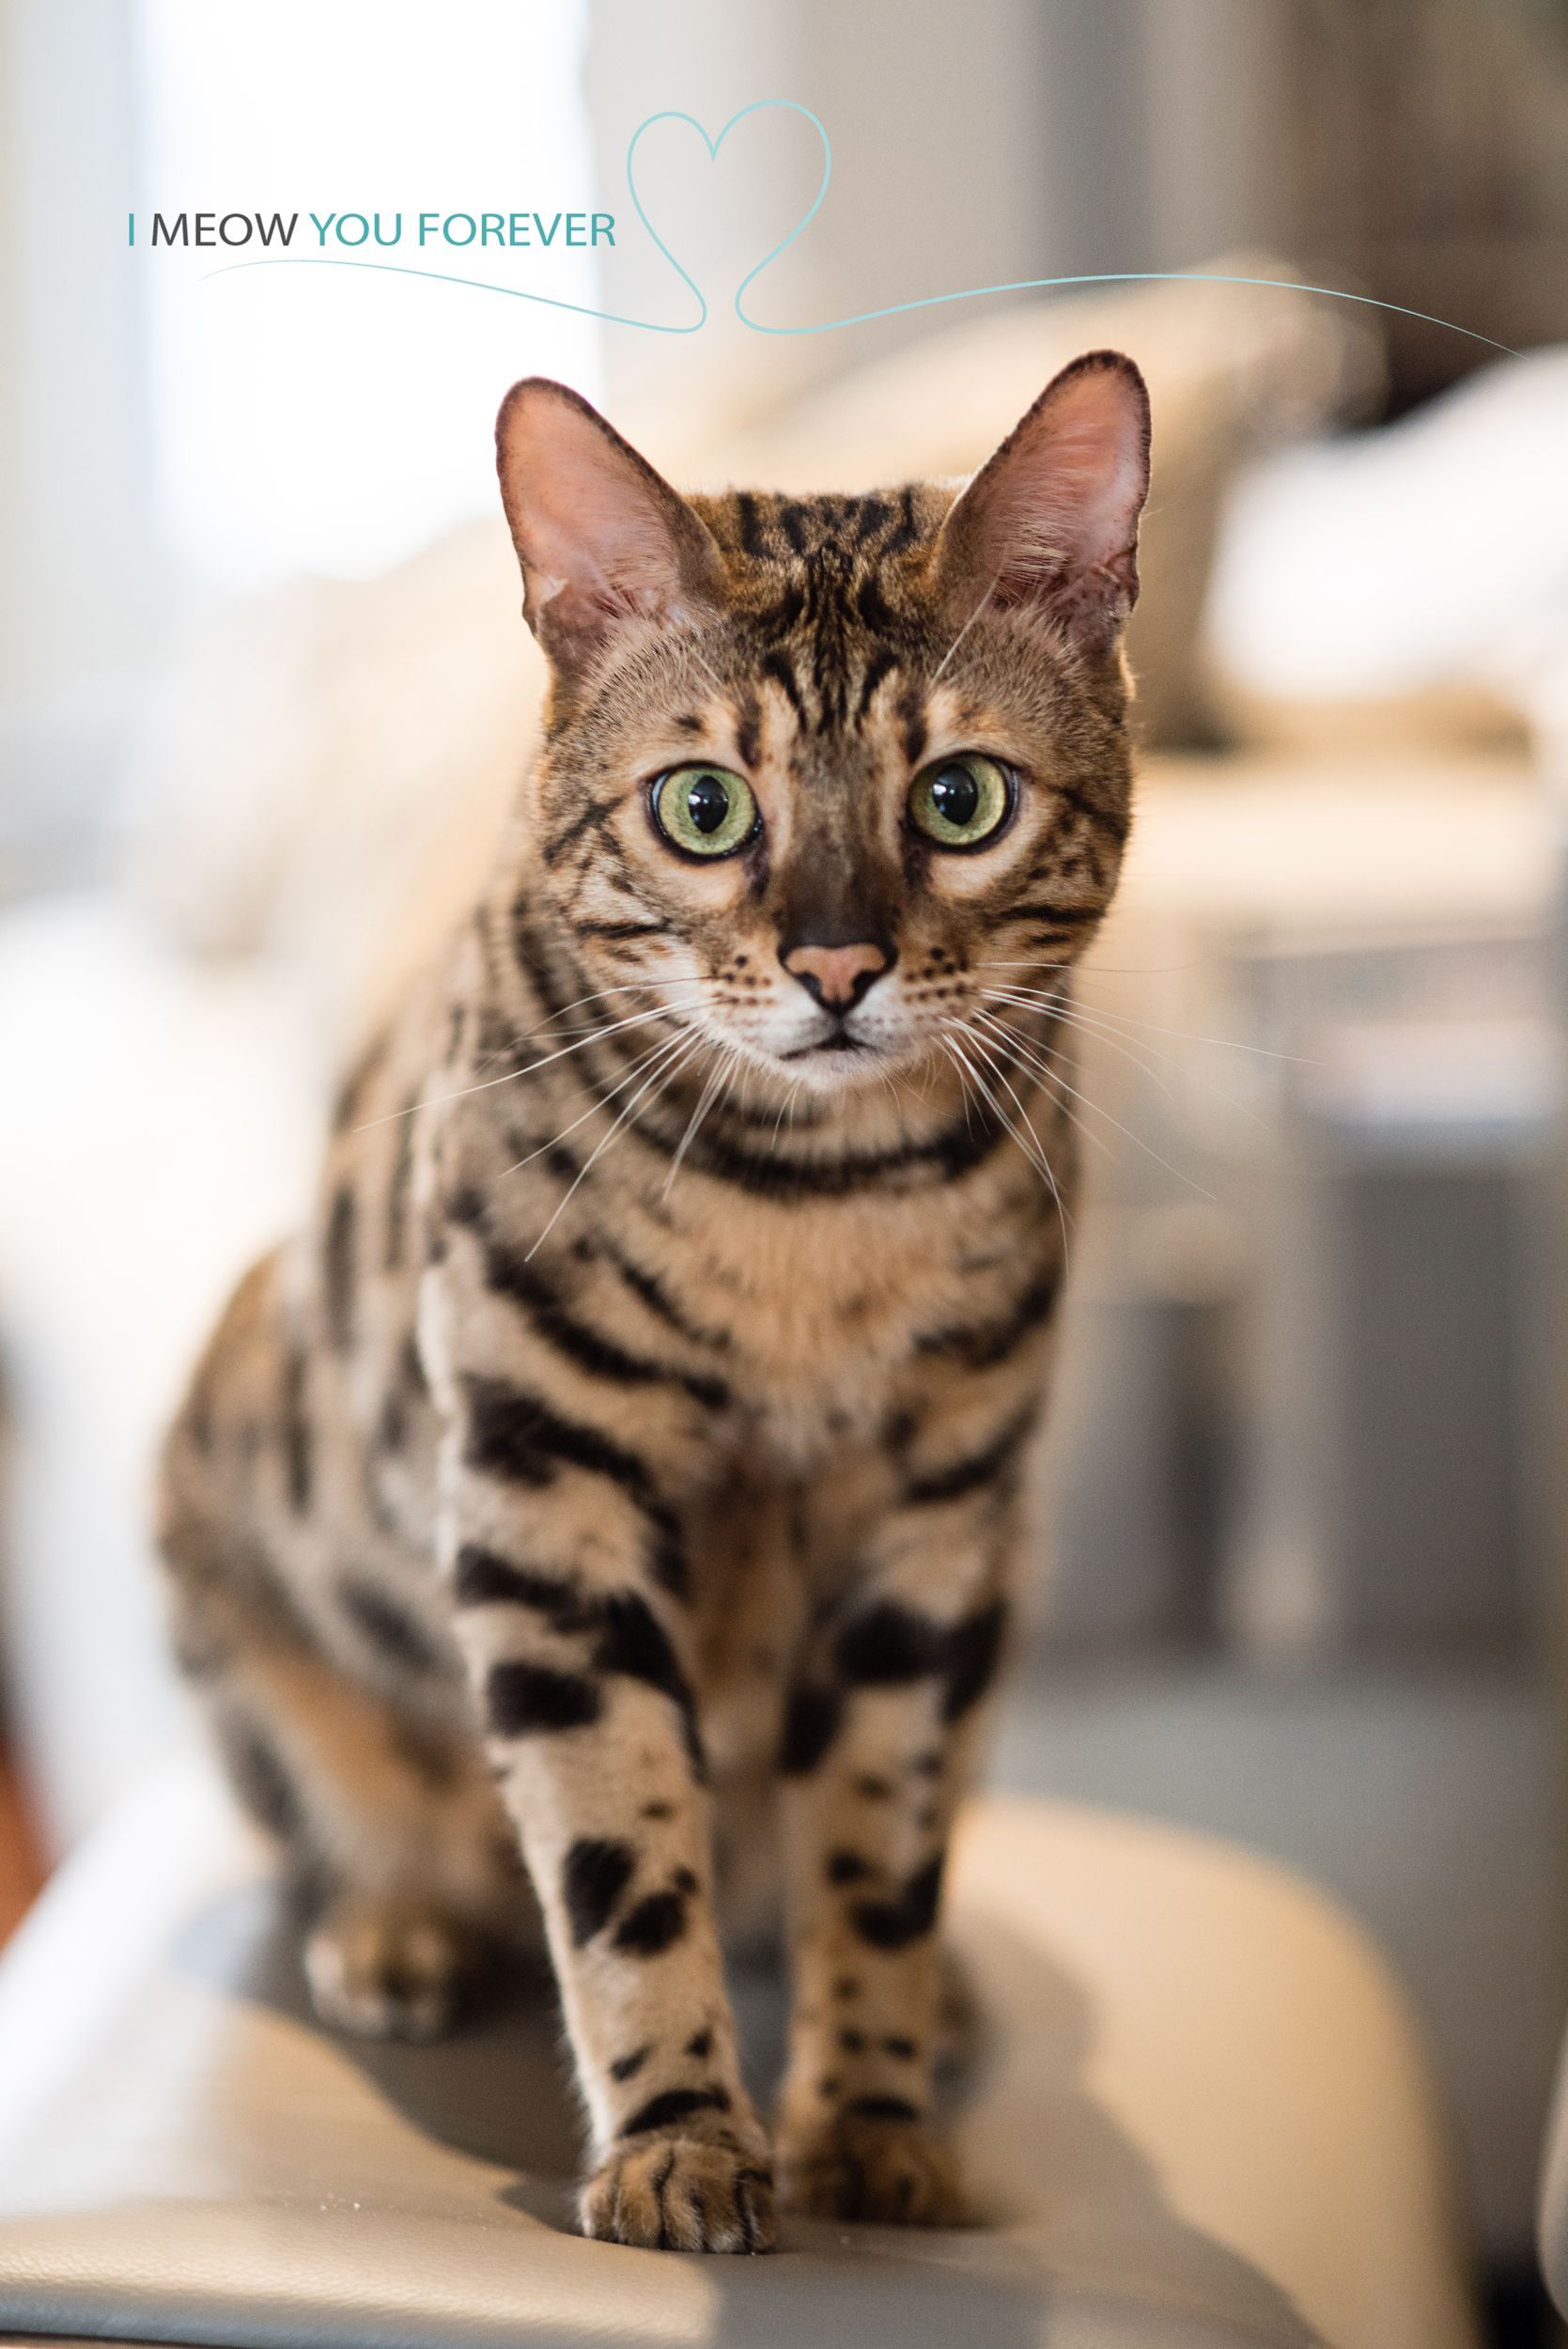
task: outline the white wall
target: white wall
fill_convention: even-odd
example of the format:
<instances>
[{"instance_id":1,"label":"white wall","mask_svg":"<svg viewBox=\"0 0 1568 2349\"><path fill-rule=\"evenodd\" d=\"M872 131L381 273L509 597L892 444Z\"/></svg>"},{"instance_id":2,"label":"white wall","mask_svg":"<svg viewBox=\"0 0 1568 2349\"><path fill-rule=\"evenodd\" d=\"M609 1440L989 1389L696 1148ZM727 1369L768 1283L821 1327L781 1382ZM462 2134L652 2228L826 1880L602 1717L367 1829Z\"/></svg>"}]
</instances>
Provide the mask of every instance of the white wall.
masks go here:
<instances>
[{"instance_id":1,"label":"white wall","mask_svg":"<svg viewBox=\"0 0 1568 2349\"><path fill-rule=\"evenodd\" d=\"M140 324L123 224L135 187L129 0L7 0L0 11L0 870L41 833L63 837L72 814L101 784L132 675L156 627L160 583L151 547L147 456L149 430Z\"/></svg>"}]
</instances>

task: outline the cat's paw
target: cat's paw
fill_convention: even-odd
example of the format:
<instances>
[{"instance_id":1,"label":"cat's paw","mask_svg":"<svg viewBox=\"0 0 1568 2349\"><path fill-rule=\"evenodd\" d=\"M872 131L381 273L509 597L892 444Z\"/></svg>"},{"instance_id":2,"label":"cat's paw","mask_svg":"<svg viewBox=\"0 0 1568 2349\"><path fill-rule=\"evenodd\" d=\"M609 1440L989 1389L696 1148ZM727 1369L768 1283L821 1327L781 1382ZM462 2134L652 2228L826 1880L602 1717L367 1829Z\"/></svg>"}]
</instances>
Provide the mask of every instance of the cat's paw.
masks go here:
<instances>
[{"instance_id":1,"label":"cat's paw","mask_svg":"<svg viewBox=\"0 0 1568 2349\"><path fill-rule=\"evenodd\" d=\"M776 2240L773 2175L765 2152L729 2136L719 2139L676 2136L645 2136L613 2148L581 2191L580 2215L583 2233L597 2239L652 2248L737 2253L770 2251Z\"/></svg>"},{"instance_id":2,"label":"cat's paw","mask_svg":"<svg viewBox=\"0 0 1568 2349\"><path fill-rule=\"evenodd\" d=\"M967 2215L957 2168L952 2155L923 2122L845 2113L793 2140L786 2138L780 2149L782 2190L788 2205L804 2215L854 2221L940 2227L962 2224Z\"/></svg>"},{"instance_id":3,"label":"cat's paw","mask_svg":"<svg viewBox=\"0 0 1568 2349\"><path fill-rule=\"evenodd\" d=\"M475 1956L472 1938L447 1917L425 1905L356 1894L336 1896L318 1919L304 1944L303 1961L312 2001L318 2019L332 2028L363 2037L424 2042L439 2038L451 2027Z\"/></svg>"}]
</instances>

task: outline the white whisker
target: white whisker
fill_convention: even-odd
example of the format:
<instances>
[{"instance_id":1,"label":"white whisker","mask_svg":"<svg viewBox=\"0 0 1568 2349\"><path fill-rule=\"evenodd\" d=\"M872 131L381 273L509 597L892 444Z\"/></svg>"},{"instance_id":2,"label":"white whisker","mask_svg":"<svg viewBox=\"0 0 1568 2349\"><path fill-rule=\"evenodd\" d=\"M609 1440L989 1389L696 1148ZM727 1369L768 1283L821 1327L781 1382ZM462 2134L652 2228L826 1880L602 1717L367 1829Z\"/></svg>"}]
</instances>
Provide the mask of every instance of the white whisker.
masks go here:
<instances>
[{"instance_id":1,"label":"white whisker","mask_svg":"<svg viewBox=\"0 0 1568 2349\"><path fill-rule=\"evenodd\" d=\"M992 578L979 600L953 641L932 676L928 691L937 684L969 631L978 619L994 593L1001 573Z\"/></svg>"},{"instance_id":2,"label":"white whisker","mask_svg":"<svg viewBox=\"0 0 1568 2349\"><path fill-rule=\"evenodd\" d=\"M717 1096L723 1081L734 1074L737 1064L742 1057L737 1048L732 1046L706 1080L677 1146L662 1189L662 1196L668 1199L677 1174L703 1120Z\"/></svg>"},{"instance_id":3,"label":"white whisker","mask_svg":"<svg viewBox=\"0 0 1568 2349\"><path fill-rule=\"evenodd\" d=\"M1216 1195L1163 1157L1128 1127L1063 1079L1056 1078L1055 1081L1094 1115L1103 1118L1129 1140L1156 1163L1207 1200L1219 1204Z\"/></svg>"},{"instance_id":4,"label":"white whisker","mask_svg":"<svg viewBox=\"0 0 1568 2349\"><path fill-rule=\"evenodd\" d=\"M589 1042L605 1040L615 1034L644 1026L660 1018L676 1018L675 1009L661 1004L648 1011L638 1013L591 1031L575 1042L529 1064L525 1068L505 1071L501 1075L443 1095L428 1096L399 1110L367 1121L352 1129L356 1133L371 1130L378 1127L415 1113L420 1109L444 1105L525 1076L530 1076L584 1048Z\"/></svg>"},{"instance_id":5,"label":"white whisker","mask_svg":"<svg viewBox=\"0 0 1568 2349\"><path fill-rule=\"evenodd\" d=\"M1056 1089L1055 1106L1083 1135L1085 1140L1110 1158L1113 1164L1119 1162L1114 1152L1103 1137L1094 1132L1063 1096L1072 1090L1060 1076L1036 1056L1035 1050L988 1014L977 1013L976 1019L986 1023L987 1035L995 1039L994 1048L1006 1053L1012 1065L1028 1066L1041 1081Z\"/></svg>"},{"instance_id":6,"label":"white whisker","mask_svg":"<svg viewBox=\"0 0 1568 2349\"><path fill-rule=\"evenodd\" d=\"M1206 1045L1308 1066L1319 1065L1302 1056L1265 1048L1235 1038L1225 1038L1180 1030L1122 1013L1113 1012L1101 1005L1085 1006L1055 990L1017 988L1016 992L1036 998L1043 1006L1066 1011L1124 1029L1140 1030L1183 1042ZM1056 965L988 965L976 967L1063 968Z\"/></svg>"},{"instance_id":7,"label":"white whisker","mask_svg":"<svg viewBox=\"0 0 1568 2349\"><path fill-rule=\"evenodd\" d=\"M548 1237L554 1225L598 1159L617 1136L646 1092L656 1083L662 1091L679 1069L698 1051L704 1048L705 1039L695 1035L685 1040L685 1050L648 1078L618 1112L608 1132L596 1146L549 1219L525 1258L529 1262Z\"/></svg>"},{"instance_id":8,"label":"white whisker","mask_svg":"<svg viewBox=\"0 0 1568 2349\"><path fill-rule=\"evenodd\" d=\"M948 1032L943 1038L946 1049L956 1056L960 1066L968 1067L979 1092L1017 1142L1028 1160L1048 1183L1057 1208L1063 1233L1064 1267L1068 1256L1068 1217L1058 1183L1039 1139L1019 1104L1019 1112L1023 1118L1022 1133L1005 1111ZM1001 1081L1017 1103L1017 1097L1004 1077ZM964 1031L971 1044L976 1041L965 1026ZM953 1024L962 1024L950 1022L944 1024L950 1032Z\"/></svg>"},{"instance_id":9,"label":"white whisker","mask_svg":"<svg viewBox=\"0 0 1568 2349\"><path fill-rule=\"evenodd\" d=\"M1080 1028L1084 1033L1096 1034L1101 1042L1135 1066L1169 1099L1172 1097L1171 1087L1154 1066L1128 1044L1115 1037L1092 1029L1079 1017L1071 999L1064 999L1049 1006L1032 1002L1029 992L1007 988L981 988L980 993L986 1001L1000 1001L1034 1013L1059 1019L1065 1025ZM1049 1052L1054 1048L1041 1045L1040 1050Z\"/></svg>"},{"instance_id":10,"label":"white whisker","mask_svg":"<svg viewBox=\"0 0 1568 2349\"><path fill-rule=\"evenodd\" d=\"M1108 1025L1104 1016L1087 1009L1070 996L1037 1000L1033 989L982 989L981 994L991 1000L1004 1002L1057 1019L1065 1027L1076 1030L1100 1048L1110 1050L1136 1066L1168 1101L1174 1100L1173 1090L1145 1055L1156 1052L1170 1066L1175 1066L1178 1055L1170 1048L1153 1044L1141 1034L1136 1037L1137 1050L1119 1029ZM1193 1069L1189 1062L1187 1066L1206 1093L1262 1128L1266 1122L1255 1107L1218 1082L1207 1069ZM1240 1046L1235 1049L1257 1051L1263 1048ZM1212 1040L1197 1037L1188 1040L1201 1043Z\"/></svg>"},{"instance_id":11,"label":"white whisker","mask_svg":"<svg viewBox=\"0 0 1568 2349\"><path fill-rule=\"evenodd\" d=\"M669 1056L696 1032L684 1026L675 1037L663 1040L640 1055L625 1077L594 1099L583 1112L559 1133L504 1170L507 1174L516 1172L554 1148L596 1115L607 1101L614 1097L662 1058Z\"/></svg>"}]
</instances>

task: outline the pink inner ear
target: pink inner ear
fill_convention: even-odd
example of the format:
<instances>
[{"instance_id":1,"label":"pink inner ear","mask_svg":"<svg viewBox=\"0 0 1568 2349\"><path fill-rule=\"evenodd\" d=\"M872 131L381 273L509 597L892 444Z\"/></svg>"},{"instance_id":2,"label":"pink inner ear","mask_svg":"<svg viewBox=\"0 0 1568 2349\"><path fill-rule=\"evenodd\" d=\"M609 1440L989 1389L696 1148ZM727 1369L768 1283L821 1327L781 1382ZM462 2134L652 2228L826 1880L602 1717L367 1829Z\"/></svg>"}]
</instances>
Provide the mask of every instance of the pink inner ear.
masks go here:
<instances>
[{"instance_id":1,"label":"pink inner ear","mask_svg":"<svg viewBox=\"0 0 1568 2349\"><path fill-rule=\"evenodd\" d=\"M1032 585L1106 569L1130 591L1136 583L1130 557L1147 486L1146 412L1136 378L1117 366L1090 366L1051 388L973 483L968 495L978 506L975 555L1000 588L1026 594Z\"/></svg>"},{"instance_id":2,"label":"pink inner ear","mask_svg":"<svg viewBox=\"0 0 1568 2349\"><path fill-rule=\"evenodd\" d=\"M525 577L525 611L548 649L558 659L598 639L618 616L674 613L686 598L706 534L684 502L588 406L554 385L530 382L516 387L503 410L498 435L499 470L507 516Z\"/></svg>"},{"instance_id":3,"label":"pink inner ear","mask_svg":"<svg viewBox=\"0 0 1568 2349\"><path fill-rule=\"evenodd\" d=\"M616 460L616 453L580 429L559 435L556 446L536 447L529 466L536 490L526 505L524 525L530 561L544 574L605 611L655 608L678 591L679 563L661 518L651 510L644 487Z\"/></svg>"}]
</instances>

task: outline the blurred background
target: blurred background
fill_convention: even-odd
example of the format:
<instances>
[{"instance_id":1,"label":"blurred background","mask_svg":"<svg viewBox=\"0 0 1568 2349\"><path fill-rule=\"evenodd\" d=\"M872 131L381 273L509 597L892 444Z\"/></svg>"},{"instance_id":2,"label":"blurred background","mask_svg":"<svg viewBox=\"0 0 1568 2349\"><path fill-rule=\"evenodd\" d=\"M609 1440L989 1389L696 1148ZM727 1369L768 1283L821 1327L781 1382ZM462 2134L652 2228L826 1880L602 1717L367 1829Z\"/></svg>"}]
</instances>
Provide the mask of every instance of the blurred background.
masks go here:
<instances>
[{"instance_id":1,"label":"blurred background","mask_svg":"<svg viewBox=\"0 0 1568 2349\"><path fill-rule=\"evenodd\" d=\"M1568 987L1560 834L1568 765L1568 0L447 0L438 46L412 0L0 0L0 1354L4 1374L0 1905L8 1921L131 1778L190 1733L163 1661L145 1531L150 1446L196 1338L241 1262L300 1210L333 1070L392 974L425 951L479 868L527 744L539 686L492 489L490 419L507 381L541 370L578 383L675 479L845 488L973 467L1060 363L1091 345L1128 349L1151 380L1157 450L1135 645L1145 781L1127 880L1080 996L1086 1202L1075 1229L1073 1319L1046 1475L1049 1577L994 1758L1002 1783L1144 1810L1238 1836L1330 1885L1394 1953L1436 2054L1498 2341L1549 2339L1529 2274L1535 2160L1568 1976L1565 1906L1562 1050ZM130 210L612 210L614 250L489 255L482 273L567 307L359 271L243 270L125 243ZM750 117L712 161L678 123L650 132L638 155L644 203L712 305L698 337L598 323L588 312L685 324L692 305L628 203L624 156L639 122L667 107L719 126L768 96L809 105L832 139L833 181L816 222L752 291L766 324L816 325L954 290L1062 275L1192 271L1198 279L997 295L805 335L748 333L728 293L811 201L820 151L803 115Z\"/></svg>"}]
</instances>

